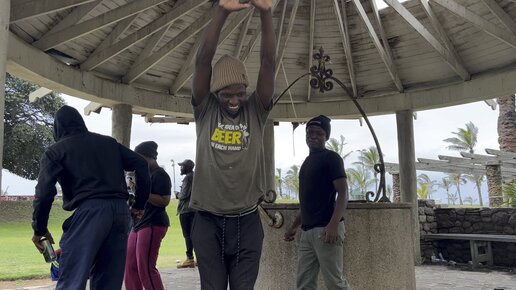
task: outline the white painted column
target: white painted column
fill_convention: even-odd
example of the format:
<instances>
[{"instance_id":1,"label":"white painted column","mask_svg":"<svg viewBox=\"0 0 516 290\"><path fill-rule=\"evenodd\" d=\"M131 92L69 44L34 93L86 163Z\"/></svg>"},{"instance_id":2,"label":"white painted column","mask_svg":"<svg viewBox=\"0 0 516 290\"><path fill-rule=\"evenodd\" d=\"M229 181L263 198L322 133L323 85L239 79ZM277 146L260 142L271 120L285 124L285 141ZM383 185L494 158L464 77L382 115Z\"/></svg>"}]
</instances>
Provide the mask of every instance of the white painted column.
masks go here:
<instances>
[{"instance_id":1,"label":"white painted column","mask_svg":"<svg viewBox=\"0 0 516 290\"><path fill-rule=\"evenodd\" d=\"M2 179L3 159L4 137L4 125L5 103L5 82L6 70L7 54L8 46L9 30L10 8L10 4L11 0L0 0L0 116L2 116L0 123L0 189L2 189Z\"/></svg>"},{"instance_id":2,"label":"white painted column","mask_svg":"<svg viewBox=\"0 0 516 290\"><path fill-rule=\"evenodd\" d=\"M118 104L113 106L112 113L112 137L116 139L120 143L125 146L129 148L130 146L131 131L132 121L132 106L125 104Z\"/></svg>"},{"instance_id":3,"label":"white painted column","mask_svg":"<svg viewBox=\"0 0 516 290\"><path fill-rule=\"evenodd\" d=\"M275 160L274 151L275 153L274 146L274 124L272 120L267 120L264 130L263 141L264 151L265 169L265 173L266 185L265 190L266 192L270 190L275 190Z\"/></svg>"},{"instance_id":4,"label":"white painted column","mask_svg":"<svg viewBox=\"0 0 516 290\"><path fill-rule=\"evenodd\" d=\"M398 141L399 173L400 180L401 202L412 203L412 209L414 250L415 264L421 264L420 238L418 210L417 195L417 185L415 157L415 144L413 128L413 110L396 111Z\"/></svg>"}]
</instances>

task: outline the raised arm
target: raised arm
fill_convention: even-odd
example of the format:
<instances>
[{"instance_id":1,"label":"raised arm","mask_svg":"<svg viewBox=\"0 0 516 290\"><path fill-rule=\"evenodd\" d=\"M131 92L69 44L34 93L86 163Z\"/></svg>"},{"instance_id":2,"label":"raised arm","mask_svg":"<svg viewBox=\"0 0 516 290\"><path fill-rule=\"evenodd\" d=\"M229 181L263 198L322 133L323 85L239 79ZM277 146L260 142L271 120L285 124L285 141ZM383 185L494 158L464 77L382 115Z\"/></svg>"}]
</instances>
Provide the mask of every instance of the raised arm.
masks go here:
<instances>
[{"instance_id":1,"label":"raised arm","mask_svg":"<svg viewBox=\"0 0 516 290\"><path fill-rule=\"evenodd\" d=\"M193 97L193 104L198 105L210 94L210 88L212 69L211 63L215 54L221 31L230 12L248 8L250 4L240 4L238 0L220 0L214 16L212 20L205 29L203 34L201 43L196 55L195 66L193 77L192 93Z\"/></svg>"},{"instance_id":2,"label":"raised arm","mask_svg":"<svg viewBox=\"0 0 516 290\"><path fill-rule=\"evenodd\" d=\"M257 82L257 92L264 106L268 108L270 106L274 92L274 84L275 64L276 58L275 54L276 40L275 34L273 29L272 14L272 0L252 0L252 4L260 11L261 25L262 34L261 36L260 69Z\"/></svg>"}]
</instances>

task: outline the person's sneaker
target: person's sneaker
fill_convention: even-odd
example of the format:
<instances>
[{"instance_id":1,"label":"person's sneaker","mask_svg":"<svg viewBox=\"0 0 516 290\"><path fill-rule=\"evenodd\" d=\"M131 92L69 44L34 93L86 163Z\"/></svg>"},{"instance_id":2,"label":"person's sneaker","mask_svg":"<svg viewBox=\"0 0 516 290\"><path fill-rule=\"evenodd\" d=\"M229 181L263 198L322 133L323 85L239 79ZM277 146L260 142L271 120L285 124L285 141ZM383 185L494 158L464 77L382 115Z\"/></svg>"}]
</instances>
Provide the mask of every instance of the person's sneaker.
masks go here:
<instances>
[{"instance_id":1,"label":"person's sneaker","mask_svg":"<svg viewBox=\"0 0 516 290\"><path fill-rule=\"evenodd\" d=\"M179 269L186 268L195 268L195 263L194 259L187 258L183 263L177 265L178 270Z\"/></svg>"}]
</instances>

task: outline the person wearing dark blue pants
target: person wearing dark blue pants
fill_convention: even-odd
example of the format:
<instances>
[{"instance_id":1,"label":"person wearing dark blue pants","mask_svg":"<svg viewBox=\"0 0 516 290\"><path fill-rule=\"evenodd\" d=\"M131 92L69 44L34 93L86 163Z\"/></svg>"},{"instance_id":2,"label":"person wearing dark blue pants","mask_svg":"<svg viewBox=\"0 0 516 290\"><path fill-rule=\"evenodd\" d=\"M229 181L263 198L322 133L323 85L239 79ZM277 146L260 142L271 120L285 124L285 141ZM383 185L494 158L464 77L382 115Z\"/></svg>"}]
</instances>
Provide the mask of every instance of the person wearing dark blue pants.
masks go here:
<instances>
[{"instance_id":1,"label":"person wearing dark blue pants","mask_svg":"<svg viewBox=\"0 0 516 290\"><path fill-rule=\"evenodd\" d=\"M60 265L61 271L57 289L85 289L86 281L90 278L90 289L120 289L124 273L128 234L127 225L130 219L127 203L121 199L90 199L83 202L80 207L63 225L64 232L59 244L62 249Z\"/></svg>"},{"instance_id":2,"label":"person wearing dark blue pants","mask_svg":"<svg viewBox=\"0 0 516 290\"><path fill-rule=\"evenodd\" d=\"M55 184L59 182L63 195L63 210L75 211L63 224L63 235L61 239L60 274L56 289L61 290L84 290L89 277L90 288L96 290L121 289L123 278L128 236L129 210L127 203L128 195L124 171L135 171L137 187L134 202L130 211L133 217L141 217L150 191L150 175L147 163L143 157L120 144L113 138L89 132L78 110L65 105L56 112L54 123L54 137L56 143L49 147L41 157L40 168L33 207L32 227L34 231L32 240L38 250L43 253L43 237L54 244L53 238L48 229L49 214L57 192Z\"/></svg>"}]
</instances>

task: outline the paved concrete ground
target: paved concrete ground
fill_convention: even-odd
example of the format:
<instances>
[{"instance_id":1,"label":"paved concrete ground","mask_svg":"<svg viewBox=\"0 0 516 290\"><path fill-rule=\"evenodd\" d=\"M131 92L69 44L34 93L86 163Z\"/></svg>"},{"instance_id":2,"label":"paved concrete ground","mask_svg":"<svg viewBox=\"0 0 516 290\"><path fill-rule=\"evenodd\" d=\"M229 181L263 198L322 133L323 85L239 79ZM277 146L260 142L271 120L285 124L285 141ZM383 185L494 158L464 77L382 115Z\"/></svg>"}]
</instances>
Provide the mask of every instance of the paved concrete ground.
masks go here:
<instances>
[{"instance_id":1,"label":"paved concrete ground","mask_svg":"<svg viewBox=\"0 0 516 290\"><path fill-rule=\"evenodd\" d=\"M516 273L496 271L468 271L450 268L446 266L429 266L425 265L416 267L417 290L446 290L450 289L457 290L503 290L516 290ZM161 271L166 289L189 290L199 290L200 286L198 273L196 269L184 269L180 270L174 269L165 269ZM49 290L54 288L52 284L47 280L31 280L29 281L7 282L0 282L0 289L35 290ZM363 289L366 290L382 290L380 289Z\"/></svg>"}]
</instances>

